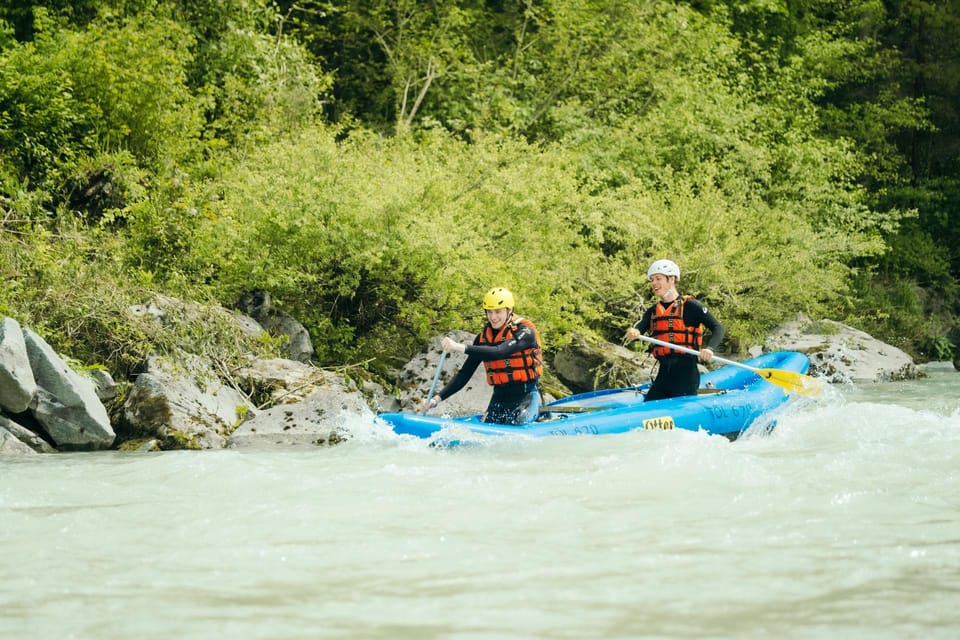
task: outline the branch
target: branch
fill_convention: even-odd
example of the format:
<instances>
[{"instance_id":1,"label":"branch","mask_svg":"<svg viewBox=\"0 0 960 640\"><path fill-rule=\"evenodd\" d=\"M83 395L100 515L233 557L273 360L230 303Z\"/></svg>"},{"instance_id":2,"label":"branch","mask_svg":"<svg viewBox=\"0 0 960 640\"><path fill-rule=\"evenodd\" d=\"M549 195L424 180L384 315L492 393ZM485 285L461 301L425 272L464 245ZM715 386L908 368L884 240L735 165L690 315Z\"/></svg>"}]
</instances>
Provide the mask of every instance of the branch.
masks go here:
<instances>
[{"instance_id":1,"label":"branch","mask_svg":"<svg viewBox=\"0 0 960 640\"><path fill-rule=\"evenodd\" d=\"M433 80L436 76L436 72L433 63L432 58L428 63L427 73L420 91L409 114L405 120L406 127L410 127L415 116Z\"/></svg>"}]
</instances>

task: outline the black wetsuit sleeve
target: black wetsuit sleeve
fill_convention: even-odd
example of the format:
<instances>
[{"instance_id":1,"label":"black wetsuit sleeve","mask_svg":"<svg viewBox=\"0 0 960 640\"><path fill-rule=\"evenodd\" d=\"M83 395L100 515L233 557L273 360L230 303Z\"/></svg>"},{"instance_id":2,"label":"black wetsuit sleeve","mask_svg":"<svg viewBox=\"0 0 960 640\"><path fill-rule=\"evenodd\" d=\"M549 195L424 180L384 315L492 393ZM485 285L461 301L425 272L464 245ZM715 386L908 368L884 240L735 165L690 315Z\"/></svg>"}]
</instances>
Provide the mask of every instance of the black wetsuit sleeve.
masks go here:
<instances>
[{"instance_id":1,"label":"black wetsuit sleeve","mask_svg":"<svg viewBox=\"0 0 960 640\"><path fill-rule=\"evenodd\" d=\"M441 400L444 400L461 390L470 380L478 367L482 362L479 357L469 355L463 365L457 373L437 394Z\"/></svg>"},{"instance_id":2,"label":"black wetsuit sleeve","mask_svg":"<svg viewBox=\"0 0 960 640\"><path fill-rule=\"evenodd\" d=\"M514 353L537 346L537 337L532 328L525 324L521 324L517 328L512 339L496 345L480 345L477 340L466 348L466 354L470 357L476 357L483 361L490 361L505 358Z\"/></svg>"},{"instance_id":3,"label":"black wetsuit sleeve","mask_svg":"<svg viewBox=\"0 0 960 640\"><path fill-rule=\"evenodd\" d=\"M467 358L463 365L455 375L437 394L441 400L444 400L461 390L470 380L478 367L482 361L478 356L473 356L469 354L469 350L473 345L467 345ZM479 341L479 335L474 338L473 344L476 345Z\"/></svg>"},{"instance_id":4,"label":"black wetsuit sleeve","mask_svg":"<svg viewBox=\"0 0 960 640\"><path fill-rule=\"evenodd\" d=\"M646 310L640 320L635 326L641 334L646 334L649 332L651 325L651 321L654 310L654 306L652 306Z\"/></svg>"},{"instance_id":5,"label":"black wetsuit sleeve","mask_svg":"<svg viewBox=\"0 0 960 640\"><path fill-rule=\"evenodd\" d=\"M684 312L684 323L690 326L696 326L701 324L711 333L708 342L701 348L708 348L715 352L720 345L725 335L725 328L699 301L691 300L685 305Z\"/></svg>"}]
</instances>

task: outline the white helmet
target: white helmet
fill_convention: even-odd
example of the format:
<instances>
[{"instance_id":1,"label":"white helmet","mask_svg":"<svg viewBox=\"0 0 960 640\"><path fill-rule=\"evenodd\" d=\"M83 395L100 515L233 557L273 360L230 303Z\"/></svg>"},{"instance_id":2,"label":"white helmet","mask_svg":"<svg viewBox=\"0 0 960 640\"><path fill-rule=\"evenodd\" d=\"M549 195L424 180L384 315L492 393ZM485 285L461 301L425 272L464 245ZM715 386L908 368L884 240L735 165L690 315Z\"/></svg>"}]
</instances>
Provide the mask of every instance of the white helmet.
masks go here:
<instances>
[{"instance_id":1,"label":"white helmet","mask_svg":"<svg viewBox=\"0 0 960 640\"><path fill-rule=\"evenodd\" d=\"M647 272L648 281L650 280L654 274L661 274L667 276L674 276L679 282L680 276L680 270L677 264L670 260L662 259L652 263Z\"/></svg>"}]
</instances>

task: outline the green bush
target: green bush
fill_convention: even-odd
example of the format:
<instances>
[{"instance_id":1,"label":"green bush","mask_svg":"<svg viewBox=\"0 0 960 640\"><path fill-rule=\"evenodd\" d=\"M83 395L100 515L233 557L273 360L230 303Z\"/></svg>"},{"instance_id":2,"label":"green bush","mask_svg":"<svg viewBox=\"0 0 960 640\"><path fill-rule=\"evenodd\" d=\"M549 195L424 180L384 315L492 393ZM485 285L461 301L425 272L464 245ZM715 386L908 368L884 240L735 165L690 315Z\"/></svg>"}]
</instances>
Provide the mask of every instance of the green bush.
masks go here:
<instances>
[{"instance_id":1,"label":"green bush","mask_svg":"<svg viewBox=\"0 0 960 640\"><path fill-rule=\"evenodd\" d=\"M893 174L906 168L891 142L898 132L929 131L916 102L898 97L882 70L897 68L894 52L858 35L859 19L844 12L836 26L812 8L809 24L761 7L692 6L607 0L552 0L523 8L494 4L405 5L402 21L392 7L321 3L271 3L264 0L84 2L0 9L0 60L0 273L5 277L0 310L49 331L59 346L111 363L122 369L151 348L170 348L164 337L124 320L125 308L158 293L231 305L245 292L261 288L310 330L321 364L393 367L443 330L480 328L479 298L489 286L506 285L517 293L519 312L536 320L550 349L578 334L617 341L650 301L645 272L650 260L668 256L682 265L681 289L707 302L737 345L760 339L770 327L800 311L814 318L849 313L848 321L892 341L939 353L956 308L956 283L951 271L950 214L954 183L931 180L914 189ZM177 328L179 338L203 350L218 340L193 326ZM872 63L873 98L857 103L862 63ZM908 219L904 240L885 245ZM322 121L321 107L339 118L335 126ZM753 35L752 23L772 31Z\"/></svg>"}]
</instances>

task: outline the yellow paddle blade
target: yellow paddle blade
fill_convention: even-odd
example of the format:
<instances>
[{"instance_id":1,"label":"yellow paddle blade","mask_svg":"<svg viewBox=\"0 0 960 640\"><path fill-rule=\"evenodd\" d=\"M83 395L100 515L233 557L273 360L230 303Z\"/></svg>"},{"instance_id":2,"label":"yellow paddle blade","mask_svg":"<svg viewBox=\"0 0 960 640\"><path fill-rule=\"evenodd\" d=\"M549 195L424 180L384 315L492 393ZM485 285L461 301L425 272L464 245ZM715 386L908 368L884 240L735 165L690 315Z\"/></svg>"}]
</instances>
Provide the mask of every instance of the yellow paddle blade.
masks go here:
<instances>
[{"instance_id":1,"label":"yellow paddle blade","mask_svg":"<svg viewBox=\"0 0 960 640\"><path fill-rule=\"evenodd\" d=\"M755 371L764 379L783 388L789 394L797 394L812 397L816 397L820 395L823 390L823 381L800 373L786 370L760 368Z\"/></svg>"}]
</instances>

